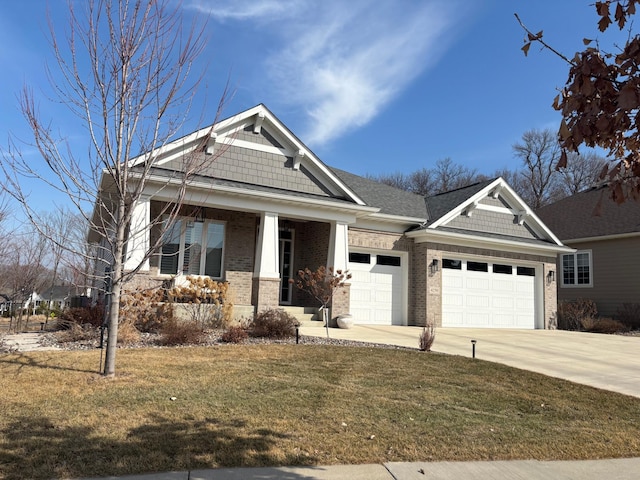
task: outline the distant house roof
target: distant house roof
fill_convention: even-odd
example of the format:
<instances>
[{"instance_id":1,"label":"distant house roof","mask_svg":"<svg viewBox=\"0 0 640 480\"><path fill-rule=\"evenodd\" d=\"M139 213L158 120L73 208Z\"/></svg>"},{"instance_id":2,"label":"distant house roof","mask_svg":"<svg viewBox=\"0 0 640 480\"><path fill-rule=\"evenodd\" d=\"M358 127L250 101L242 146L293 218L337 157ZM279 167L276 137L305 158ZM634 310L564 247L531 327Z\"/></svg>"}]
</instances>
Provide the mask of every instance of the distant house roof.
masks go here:
<instances>
[{"instance_id":1,"label":"distant house roof","mask_svg":"<svg viewBox=\"0 0 640 480\"><path fill-rule=\"evenodd\" d=\"M71 296L77 295L77 291L76 287L65 285L67 286L57 286L51 287L45 290L38 295L44 300L48 300L50 299L55 300L59 300L64 299Z\"/></svg>"},{"instance_id":2,"label":"distant house roof","mask_svg":"<svg viewBox=\"0 0 640 480\"><path fill-rule=\"evenodd\" d=\"M640 232L640 202L631 199L619 204L611 200L607 186L601 186L581 192L539 209L536 213L549 228L562 240L567 240L616 235Z\"/></svg>"}]
</instances>

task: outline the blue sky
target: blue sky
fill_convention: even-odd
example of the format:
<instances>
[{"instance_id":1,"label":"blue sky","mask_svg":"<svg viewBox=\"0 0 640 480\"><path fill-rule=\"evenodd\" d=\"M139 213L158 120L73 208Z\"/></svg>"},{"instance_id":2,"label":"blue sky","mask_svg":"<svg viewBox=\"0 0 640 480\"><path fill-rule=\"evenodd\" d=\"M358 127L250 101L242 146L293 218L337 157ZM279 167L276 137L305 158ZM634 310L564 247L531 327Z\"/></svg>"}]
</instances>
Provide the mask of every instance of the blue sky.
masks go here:
<instances>
[{"instance_id":1,"label":"blue sky","mask_svg":"<svg viewBox=\"0 0 640 480\"><path fill-rule=\"evenodd\" d=\"M570 56L583 48L582 37L597 38L596 19L590 0L349 0L251 0L182 0L185 17L209 17L207 28L209 40L204 59L209 66L196 103L205 107L205 118L210 120L227 78L235 94L223 113L227 117L262 102L326 163L361 175L411 171L431 166L444 157L488 175L501 168L519 168L511 149L527 129L557 128L560 116L550 107L554 97L566 81L568 68L560 59L533 46L526 58L520 50L525 35L513 16L516 11L532 31L544 30L547 41ZM87 149L81 132L71 123L64 107L46 100L48 82L44 64L53 64L47 40L47 4L56 27L63 28L67 4L61 0L29 0L3 3L0 7L0 62L4 70L0 78L0 129L3 145L10 131L21 138L30 138L18 109L17 93L25 83L41 97L41 111L65 135L73 139L73 149ZM40 195L34 186L33 202L42 202L42 211L51 206L51 198ZM185 135L199 126L194 120L185 126ZM196 108L192 117L200 119L201 110Z\"/></svg>"}]
</instances>

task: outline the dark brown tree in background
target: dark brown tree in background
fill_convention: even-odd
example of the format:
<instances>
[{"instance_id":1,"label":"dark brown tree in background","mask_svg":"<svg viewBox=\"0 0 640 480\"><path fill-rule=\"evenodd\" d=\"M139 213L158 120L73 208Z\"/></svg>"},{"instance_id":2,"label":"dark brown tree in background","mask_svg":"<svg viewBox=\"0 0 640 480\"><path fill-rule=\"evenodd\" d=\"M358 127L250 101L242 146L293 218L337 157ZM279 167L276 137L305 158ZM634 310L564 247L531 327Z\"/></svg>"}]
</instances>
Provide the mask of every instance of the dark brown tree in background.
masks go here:
<instances>
[{"instance_id":1,"label":"dark brown tree in background","mask_svg":"<svg viewBox=\"0 0 640 480\"><path fill-rule=\"evenodd\" d=\"M585 50L578 52L571 58L555 49L544 40L542 31L535 33L528 29L516 13L516 18L526 33L523 49L526 56L532 43L538 43L567 62L569 69L568 79L563 89L553 102L553 107L562 113L562 122L558 133L562 150L558 164L559 169L566 166L571 152L577 153L581 146L602 148L614 161L603 168L599 177L608 183L612 198L620 203L627 199L640 199L640 35L633 33L630 27L627 40L616 54L602 50L599 42L584 38ZM604 0L593 3L598 21L598 30L604 34L612 24L621 30L628 26L630 20L635 14L639 0Z\"/></svg>"}]
</instances>

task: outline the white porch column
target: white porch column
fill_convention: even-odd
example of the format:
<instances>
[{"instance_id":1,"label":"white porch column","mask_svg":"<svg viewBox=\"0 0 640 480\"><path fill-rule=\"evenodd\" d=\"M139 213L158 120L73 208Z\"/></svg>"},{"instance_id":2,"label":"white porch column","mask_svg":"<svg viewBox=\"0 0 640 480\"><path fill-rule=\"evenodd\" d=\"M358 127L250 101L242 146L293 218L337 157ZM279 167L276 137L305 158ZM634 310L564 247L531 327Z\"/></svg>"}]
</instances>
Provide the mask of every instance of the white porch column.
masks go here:
<instances>
[{"instance_id":1,"label":"white porch column","mask_svg":"<svg viewBox=\"0 0 640 480\"><path fill-rule=\"evenodd\" d=\"M327 268L333 268L335 273L337 270L346 271L348 266L348 225L345 223L333 221L332 220L331 225L328 257L327 260Z\"/></svg>"},{"instance_id":2,"label":"white porch column","mask_svg":"<svg viewBox=\"0 0 640 480\"><path fill-rule=\"evenodd\" d=\"M256 259L254 274L254 278L267 278L280 279L279 266L279 242L278 213L262 212L261 215L259 236L257 244Z\"/></svg>"},{"instance_id":3,"label":"white porch column","mask_svg":"<svg viewBox=\"0 0 640 480\"><path fill-rule=\"evenodd\" d=\"M149 271L149 259L145 258L148 252L150 243L150 197L146 196L141 196L132 213L132 217L129 232L129 236L127 242L124 267L125 270L132 270L136 268L141 264L142 265L139 271Z\"/></svg>"}]
</instances>

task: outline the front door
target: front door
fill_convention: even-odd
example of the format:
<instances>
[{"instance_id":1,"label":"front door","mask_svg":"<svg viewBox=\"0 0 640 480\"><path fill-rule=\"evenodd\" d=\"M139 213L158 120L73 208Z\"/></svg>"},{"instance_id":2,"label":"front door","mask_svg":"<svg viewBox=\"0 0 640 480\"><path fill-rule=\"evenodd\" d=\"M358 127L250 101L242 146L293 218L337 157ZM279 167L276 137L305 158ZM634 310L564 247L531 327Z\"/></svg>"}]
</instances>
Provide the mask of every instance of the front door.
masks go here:
<instances>
[{"instance_id":1,"label":"front door","mask_svg":"<svg viewBox=\"0 0 640 480\"><path fill-rule=\"evenodd\" d=\"M279 233L279 245L280 249L279 253L281 282L280 291L280 304L286 305L290 305L292 300L292 293L293 285L288 281L292 279L293 271L293 263L294 233L293 229L281 229Z\"/></svg>"}]
</instances>

